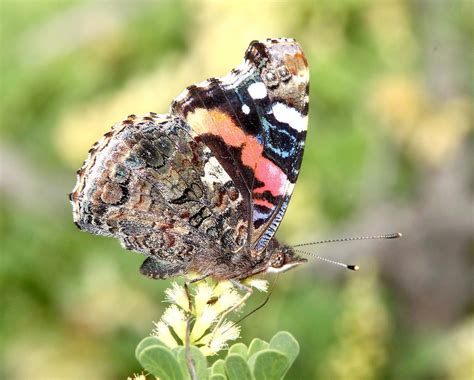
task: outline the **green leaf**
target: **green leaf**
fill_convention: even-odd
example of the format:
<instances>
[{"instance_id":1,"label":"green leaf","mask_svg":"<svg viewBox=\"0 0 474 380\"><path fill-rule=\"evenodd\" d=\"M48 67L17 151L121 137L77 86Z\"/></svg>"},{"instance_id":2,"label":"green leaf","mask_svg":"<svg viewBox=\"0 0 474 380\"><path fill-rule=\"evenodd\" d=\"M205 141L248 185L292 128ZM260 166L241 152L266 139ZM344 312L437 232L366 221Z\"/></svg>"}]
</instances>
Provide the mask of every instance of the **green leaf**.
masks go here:
<instances>
[{"instance_id":1,"label":"green leaf","mask_svg":"<svg viewBox=\"0 0 474 380\"><path fill-rule=\"evenodd\" d=\"M155 345L167 347L165 344L156 337L152 336L151 336L144 338L137 346L135 351L135 355L137 359L140 355L141 352L146 348L150 346L154 346Z\"/></svg>"},{"instance_id":2,"label":"green leaf","mask_svg":"<svg viewBox=\"0 0 474 380\"><path fill-rule=\"evenodd\" d=\"M245 359L241 355L235 354L229 354L225 360L225 365L227 376L229 380L252 380L252 377L250 369Z\"/></svg>"},{"instance_id":3,"label":"green leaf","mask_svg":"<svg viewBox=\"0 0 474 380\"><path fill-rule=\"evenodd\" d=\"M221 359L218 359L212 366L212 375L221 374L225 376L226 376L225 365L225 361Z\"/></svg>"},{"instance_id":4,"label":"green leaf","mask_svg":"<svg viewBox=\"0 0 474 380\"><path fill-rule=\"evenodd\" d=\"M207 361L205 357L199 349L199 348L191 345L190 350L191 356L194 362L194 367L196 371L197 377L200 380L205 380L208 378L207 369ZM178 361L181 367L186 369L186 374L188 374L189 370L187 365L186 350L183 346L182 349L178 351Z\"/></svg>"},{"instance_id":5,"label":"green leaf","mask_svg":"<svg viewBox=\"0 0 474 380\"><path fill-rule=\"evenodd\" d=\"M247 355L249 358L256 353L267 348L268 348L269 344L265 341L261 339L257 338L254 338L250 344L248 350L248 355Z\"/></svg>"},{"instance_id":6,"label":"green leaf","mask_svg":"<svg viewBox=\"0 0 474 380\"><path fill-rule=\"evenodd\" d=\"M174 356L177 360L178 356L179 351L183 348L182 346L179 346L172 348L171 351Z\"/></svg>"},{"instance_id":7,"label":"green leaf","mask_svg":"<svg viewBox=\"0 0 474 380\"><path fill-rule=\"evenodd\" d=\"M255 354L253 362L253 368L251 365L252 372L255 378L259 380L280 380L284 375L286 371L289 367L289 361L285 355L279 351L271 349L267 349L256 354Z\"/></svg>"},{"instance_id":8,"label":"green leaf","mask_svg":"<svg viewBox=\"0 0 474 380\"><path fill-rule=\"evenodd\" d=\"M144 368L155 376L160 378L162 380L183 380L184 376L178 363L171 351L167 348L159 345L153 345L145 348L139 354L138 360Z\"/></svg>"},{"instance_id":9,"label":"green leaf","mask_svg":"<svg viewBox=\"0 0 474 380\"><path fill-rule=\"evenodd\" d=\"M219 374L215 374L210 377L210 380L226 380L228 379L224 376L226 375Z\"/></svg>"},{"instance_id":10,"label":"green leaf","mask_svg":"<svg viewBox=\"0 0 474 380\"><path fill-rule=\"evenodd\" d=\"M271 340L269 346L270 349L274 349L282 352L286 356L289 361L289 366L291 366L295 360L299 353L300 349L299 345L296 339L290 333L285 331L281 331L276 334Z\"/></svg>"},{"instance_id":11,"label":"green leaf","mask_svg":"<svg viewBox=\"0 0 474 380\"><path fill-rule=\"evenodd\" d=\"M178 346L172 350L172 352L177 360L183 374L185 380L191 380L191 375L190 377L189 369L185 360L180 360L180 352L185 350L183 349L186 349L182 346Z\"/></svg>"},{"instance_id":12,"label":"green leaf","mask_svg":"<svg viewBox=\"0 0 474 380\"><path fill-rule=\"evenodd\" d=\"M236 343L229 348L228 354L237 354L241 356L245 359L247 359L248 351L247 347L245 344L241 343Z\"/></svg>"}]
</instances>

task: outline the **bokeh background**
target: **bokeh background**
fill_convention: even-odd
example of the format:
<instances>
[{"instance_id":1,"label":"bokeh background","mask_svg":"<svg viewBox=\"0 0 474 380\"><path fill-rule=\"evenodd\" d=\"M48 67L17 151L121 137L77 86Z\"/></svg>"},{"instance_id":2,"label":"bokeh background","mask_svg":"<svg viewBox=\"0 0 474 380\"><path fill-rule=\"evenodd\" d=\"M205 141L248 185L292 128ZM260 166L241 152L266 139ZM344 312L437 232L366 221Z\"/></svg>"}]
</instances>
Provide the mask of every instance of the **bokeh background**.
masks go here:
<instances>
[{"instance_id":1,"label":"bokeh background","mask_svg":"<svg viewBox=\"0 0 474 380\"><path fill-rule=\"evenodd\" d=\"M309 265L281 275L268 305L243 322L243 342L248 344L253 337L267 339L280 329L292 332L301 343L301 354L288 379L472 379L474 370L473 261L474 166L473 155L473 70L474 5L473 1L333 0L273 2L267 1L0 1L1 69L0 213L1 255L0 377L6 379L122 379L141 370L134 357L134 347L151 329L163 310L163 291L170 283L147 280L137 272L143 257L121 249L117 241L80 232L73 224L67 195L75 184L75 175L90 147L116 121L131 113L166 112L172 99L188 85L212 76L223 75L239 63L250 40L271 37L294 37L303 45L311 70L310 125L302 171L290 207L277 235L289 244L336 237L403 231L403 240L317 246L312 250L329 258L362 265L358 274L314 260ZM262 301L257 295L251 303Z\"/></svg>"}]
</instances>

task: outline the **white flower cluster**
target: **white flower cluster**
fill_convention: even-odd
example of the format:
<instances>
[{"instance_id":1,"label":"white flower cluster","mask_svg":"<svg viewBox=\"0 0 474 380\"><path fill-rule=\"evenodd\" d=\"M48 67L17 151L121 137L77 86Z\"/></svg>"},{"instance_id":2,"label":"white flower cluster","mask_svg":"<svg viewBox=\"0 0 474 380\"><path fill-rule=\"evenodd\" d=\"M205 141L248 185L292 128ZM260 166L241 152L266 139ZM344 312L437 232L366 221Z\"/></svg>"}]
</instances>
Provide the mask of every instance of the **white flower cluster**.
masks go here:
<instances>
[{"instance_id":1,"label":"white flower cluster","mask_svg":"<svg viewBox=\"0 0 474 380\"><path fill-rule=\"evenodd\" d=\"M128 377L127 380L147 380L145 375L143 374L134 374L133 377ZM159 380L158 377L157 379Z\"/></svg>"},{"instance_id":2,"label":"white flower cluster","mask_svg":"<svg viewBox=\"0 0 474 380\"><path fill-rule=\"evenodd\" d=\"M227 342L238 339L240 335L240 327L232 322L227 320L220 321L223 315L241 302L242 297L235 289L231 282L223 281L216 283L209 281L199 281L190 294L191 300L188 299L185 288L177 283L173 283L171 288L166 290L166 299L171 305L167 307L159 321L155 323L155 327L152 333L164 343L171 348L184 344L186 337L187 320L191 316L194 321L189 336L190 344L197 346L205 356L215 355L218 351L227 348ZM260 291L267 291L267 281L259 279L248 279L245 284Z\"/></svg>"}]
</instances>

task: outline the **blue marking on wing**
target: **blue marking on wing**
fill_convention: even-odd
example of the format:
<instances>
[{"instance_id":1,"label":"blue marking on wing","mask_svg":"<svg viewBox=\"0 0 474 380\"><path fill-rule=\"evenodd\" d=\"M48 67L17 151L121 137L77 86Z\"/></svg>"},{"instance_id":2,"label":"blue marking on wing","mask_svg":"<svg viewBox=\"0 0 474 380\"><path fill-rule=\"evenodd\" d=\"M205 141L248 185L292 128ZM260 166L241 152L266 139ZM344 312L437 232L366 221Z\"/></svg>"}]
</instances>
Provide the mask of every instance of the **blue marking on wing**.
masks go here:
<instances>
[{"instance_id":1,"label":"blue marking on wing","mask_svg":"<svg viewBox=\"0 0 474 380\"><path fill-rule=\"evenodd\" d=\"M265 140L266 144L265 148L268 148L278 155L283 158L287 158L293 155L297 144L297 139L293 136L287 131L283 129L279 129L268 121L266 118L262 118L262 124L264 129L264 133L270 138L270 130L275 129L279 133L286 134L291 141L290 146L291 146L290 150L285 150L278 146L273 145L272 141L268 138Z\"/></svg>"},{"instance_id":2,"label":"blue marking on wing","mask_svg":"<svg viewBox=\"0 0 474 380\"><path fill-rule=\"evenodd\" d=\"M289 197L286 197L281 206L278 212L272 221L258 241L255 246L255 249L258 251L266 247L266 246L275 233L283 217L288 205L289 201Z\"/></svg>"}]
</instances>

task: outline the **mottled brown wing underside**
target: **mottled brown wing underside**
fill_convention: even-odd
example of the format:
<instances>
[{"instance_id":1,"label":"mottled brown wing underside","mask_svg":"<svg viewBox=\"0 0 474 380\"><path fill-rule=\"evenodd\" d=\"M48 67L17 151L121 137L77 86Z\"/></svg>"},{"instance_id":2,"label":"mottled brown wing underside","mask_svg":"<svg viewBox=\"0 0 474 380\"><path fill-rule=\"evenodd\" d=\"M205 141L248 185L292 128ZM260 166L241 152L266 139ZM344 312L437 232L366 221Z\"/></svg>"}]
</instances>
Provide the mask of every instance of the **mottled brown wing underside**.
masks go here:
<instances>
[{"instance_id":1,"label":"mottled brown wing underside","mask_svg":"<svg viewBox=\"0 0 474 380\"><path fill-rule=\"evenodd\" d=\"M240 223L239 215L245 212L241 196L229 177L204 144L195 140L191 135L188 127L181 119L165 115L151 114L145 117L132 117L118 124L91 150L89 158L78 174L79 180L71 196L74 210L74 220L80 228L96 234L117 237L124 247L170 264L177 265L177 269L185 270L195 255L217 251L235 251L245 243L247 225Z\"/></svg>"}]
</instances>

